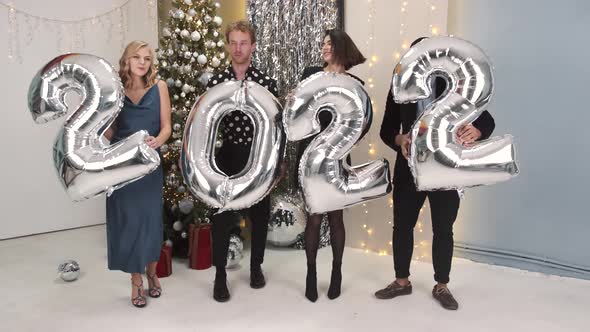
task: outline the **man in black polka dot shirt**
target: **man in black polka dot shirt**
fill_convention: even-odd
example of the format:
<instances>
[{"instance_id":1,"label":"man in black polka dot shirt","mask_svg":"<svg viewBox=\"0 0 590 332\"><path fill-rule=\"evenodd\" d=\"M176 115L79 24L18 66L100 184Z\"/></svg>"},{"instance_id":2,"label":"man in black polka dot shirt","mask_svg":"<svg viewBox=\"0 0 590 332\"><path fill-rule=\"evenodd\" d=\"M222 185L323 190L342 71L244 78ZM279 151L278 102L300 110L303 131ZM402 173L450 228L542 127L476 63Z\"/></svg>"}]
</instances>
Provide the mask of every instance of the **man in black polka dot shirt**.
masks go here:
<instances>
[{"instance_id":1,"label":"man in black polka dot shirt","mask_svg":"<svg viewBox=\"0 0 590 332\"><path fill-rule=\"evenodd\" d=\"M253 133L251 121L243 112L237 110L232 112L222 120L223 136L223 144L231 144L245 146L249 152L253 137ZM240 80L245 79L249 81L253 81L261 85L271 92L274 96L278 98L278 93L276 81L253 66L249 61L244 73L240 75L236 69L233 60L231 65L223 71L214 75L209 81L208 88L227 81L234 80Z\"/></svg>"},{"instance_id":2,"label":"man in black polka dot shirt","mask_svg":"<svg viewBox=\"0 0 590 332\"><path fill-rule=\"evenodd\" d=\"M209 80L208 87L212 87L223 82L231 80L246 80L255 81L266 88L277 97L277 82L251 65L251 57L255 47L255 32L252 26L246 21L239 21L228 25L225 35L232 62L230 66L225 70L216 74ZM216 163L220 170L229 176L240 173L248 162L254 133L254 129L251 121L243 112L236 110L225 116L221 123L223 143L216 156ZM216 268L216 273L213 296L216 301L224 302L230 299L225 268L227 261L227 256L231 231L239 221L240 213L233 211L228 211L214 215L212 219L213 255L213 263ZM250 287L257 289L265 286L265 279L260 266L263 262L267 233L267 229L270 216L270 199L268 195L258 203L247 209L252 225L250 273Z\"/></svg>"}]
</instances>

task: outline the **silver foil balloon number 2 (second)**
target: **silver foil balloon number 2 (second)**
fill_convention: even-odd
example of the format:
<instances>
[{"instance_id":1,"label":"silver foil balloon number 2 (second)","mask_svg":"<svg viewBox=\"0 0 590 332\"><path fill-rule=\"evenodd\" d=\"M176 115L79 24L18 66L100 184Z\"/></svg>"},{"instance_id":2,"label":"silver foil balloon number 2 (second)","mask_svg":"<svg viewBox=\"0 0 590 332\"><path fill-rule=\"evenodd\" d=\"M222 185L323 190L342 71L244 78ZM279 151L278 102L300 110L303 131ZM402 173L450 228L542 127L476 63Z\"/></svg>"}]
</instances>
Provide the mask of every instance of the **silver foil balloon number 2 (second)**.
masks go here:
<instances>
[{"instance_id":1,"label":"silver foil balloon number 2 (second)","mask_svg":"<svg viewBox=\"0 0 590 332\"><path fill-rule=\"evenodd\" d=\"M382 158L359 166L351 167L343 161L369 125L372 114L372 109L370 97L359 81L345 74L327 73L318 73L301 82L287 98L283 121L288 140L298 141L317 134L322 130L318 118L318 112L325 111L332 113L332 120L328 127L313 139L303 154L299 166L299 181L304 195L307 211L311 213L319 213L341 209L365 201L383 196L392 191L388 161Z\"/></svg>"},{"instance_id":2,"label":"silver foil balloon number 2 (second)","mask_svg":"<svg viewBox=\"0 0 590 332\"><path fill-rule=\"evenodd\" d=\"M412 127L409 165L414 177L417 189L422 191L431 190L459 189L472 186L487 185L507 180L518 173L512 136L494 137L466 147L458 142L456 132L460 127L477 119L489 103L493 92L493 79L490 61L482 50L467 41L456 38L440 36L426 39L413 46L402 58L395 69L392 82L393 95L396 102L401 103L413 102L430 97L433 92L431 82L435 76L441 76L447 81L447 87L444 93L425 108Z\"/></svg>"},{"instance_id":3,"label":"silver foil balloon number 2 (second)","mask_svg":"<svg viewBox=\"0 0 590 332\"><path fill-rule=\"evenodd\" d=\"M28 100L29 109L36 123L45 123L66 115L69 109L66 100L66 95L70 90L80 95L82 100L77 108L66 119L54 143L54 164L61 182L72 200L79 201L105 193L109 194L121 187L140 178L156 169L160 162L159 154L144 142L148 135L147 131L140 131L112 145L102 144L101 135L115 120L123 105L124 91L118 74L108 62L96 56L84 54L66 54L54 58L36 74L29 87Z\"/></svg>"}]
</instances>

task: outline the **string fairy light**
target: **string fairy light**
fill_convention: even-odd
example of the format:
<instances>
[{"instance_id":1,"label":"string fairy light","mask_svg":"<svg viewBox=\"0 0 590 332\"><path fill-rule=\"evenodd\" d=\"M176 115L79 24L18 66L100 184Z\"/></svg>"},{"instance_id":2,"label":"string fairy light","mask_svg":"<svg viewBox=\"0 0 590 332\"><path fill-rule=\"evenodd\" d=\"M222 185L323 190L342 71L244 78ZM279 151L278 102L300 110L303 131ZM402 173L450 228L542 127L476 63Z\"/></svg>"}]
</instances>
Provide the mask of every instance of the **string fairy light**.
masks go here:
<instances>
[{"instance_id":1,"label":"string fairy light","mask_svg":"<svg viewBox=\"0 0 590 332\"><path fill-rule=\"evenodd\" d=\"M439 34L439 30L437 26L432 22L433 13L437 10L437 6L428 0L425 0L425 5L427 9L427 22L431 22L428 26L428 33L434 36L438 35Z\"/></svg>"},{"instance_id":2,"label":"string fairy light","mask_svg":"<svg viewBox=\"0 0 590 332\"><path fill-rule=\"evenodd\" d=\"M369 37L367 40L367 48L371 56L369 59L369 72L368 85L370 89L374 89L373 69L374 65L379 61L379 57L375 54L373 44L375 38L374 33L374 19L376 12L374 1L368 0L369 6L368 22L369 24ZM408 42L404 39L405 29L406 28L405 15L407 11L408 1L401 2L400 15L400 37L403 41L401 47L404 51L409 48ZM368 210L365 203L363 207L365 211L365 223L362 225L367 234L368 240L374 232L372 228L367 226ZM368 155L371 157L377 154L376 146L369 135L368 150ZM401 57L401 53L399 51L395 51L392 57L395 65ZM391 251L380 249L377 252L379 256L386 255ZM393 198L390 198L388 207L393 208ZM391 248L393 242L389 241L389 248ZM392 221L388 221L388 225L392 225ZM372 102L374 110L376 105ZM368 254L368 248L364 250ZM363 248L367 245L363 243Z\"/></svg>"},{"instance_id":3,"label":"string fairy light","mask_svg":"<svg viewBox=\"0 0 590 332\"><path fill-rule=\"evenodd\" d=\"M367 18L368 35L365 41L368 67L368 74L366 82L367 89L371 95L375 93L375 87L380 85L379 79L375 77L375 68L391 65L391 69L398 63L403 55L410 47L411 41L420 36L434 36L444 32L440 25L442 12L445 6L435 0L426 0L422 2L399 1L399 44L387 57L389 61L383 61L375 51L375 44L379 36L375 34L377 15L376 0L367 0L368 13ZM357 213L362 214L359 219L361 232L360 247L365 253L373 252L380 256L392 254L392 238L386 239L381 238L384 225L375 223L370 217L376 217L368 202L361 205ZM429 222L429 218L425 219L423 213L430 210L427 201L419 211L419 218L416 224L415 231L417 235L415 246L416 251L413 260L427 261L430 257L431 239L425 237L431 236L426 227ZM378 146L369 132L366 137L367 156L370 160L379 155ZM395 201L390 197L387 205L390 209L386 224L388 228L393 225L393 216L392 211ZM422 16L421 19L414 18L418 15ZM374 102L372 101L374 111L376 108Z\"/></svg>"},{"instance_id":4,"label":"string fairy light","mask_svg":"<svg viewBox=\"0 0 590 332\"><path fill-rule=\"evenodd\" d=\"M379 61L379 57L375 52L375 27L376 5L374 0L367 0L368 5L367 24L369 29L367 38L365 42L366 46L366 52L370 55L368 58L368 71L367 86L371 99L371 105L373 109L374 113L377 106L373 99L375 99L371 95L375 86L374 71L374 67ZM374 231L372 227L368 226L370 215L367 203L363 203L363 214L364 222L362 227L366 233L367 241L372 243L374 241L370 241ZM372 160L377 152L372 133L369 131L365 137L368 146L367 153L367 160ZM369 248L366 248L365 253L369 253Z\"/></svg>"}]
</instances>

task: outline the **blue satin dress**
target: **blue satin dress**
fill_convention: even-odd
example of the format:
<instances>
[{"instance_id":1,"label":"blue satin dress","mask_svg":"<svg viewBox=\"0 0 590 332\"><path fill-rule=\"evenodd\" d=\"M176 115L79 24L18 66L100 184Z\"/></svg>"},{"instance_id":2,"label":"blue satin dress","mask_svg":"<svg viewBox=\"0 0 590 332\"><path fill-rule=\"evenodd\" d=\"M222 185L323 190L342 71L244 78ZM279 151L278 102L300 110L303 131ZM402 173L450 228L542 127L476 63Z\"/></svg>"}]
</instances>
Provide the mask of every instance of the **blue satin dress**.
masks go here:
<instances>
[{"instance_id":1,"label":"blue satin dress","mask_svg":"<svg viewBox=\"0 0 590 332\"><path fill-rule=\"evenodd\" d=\"M108 266L109 270L119 270L129 273L145 273L145 268L148 263L158 261L163 238L163 170L161 165L153 172L113 192L106 202L107 226ZM160 131L160 98L158 86L154 84L145 94L138 104L133 103L129 98L125 96L124 105L116 120L116 129L113 137L112 144L118 142L140 130L147 130L151 136L156 137Z\"/></svg>"}]
</instances>

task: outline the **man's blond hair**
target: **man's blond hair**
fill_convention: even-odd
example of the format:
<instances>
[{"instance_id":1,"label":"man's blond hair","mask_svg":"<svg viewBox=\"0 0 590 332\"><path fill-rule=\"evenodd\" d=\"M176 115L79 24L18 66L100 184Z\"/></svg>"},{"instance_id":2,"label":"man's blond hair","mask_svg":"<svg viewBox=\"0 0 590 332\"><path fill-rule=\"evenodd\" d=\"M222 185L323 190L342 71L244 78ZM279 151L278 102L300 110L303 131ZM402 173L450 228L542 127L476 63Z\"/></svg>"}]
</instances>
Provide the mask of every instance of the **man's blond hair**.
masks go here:
<instances>
[{"instance_id":1,"label":"man's blond hair","mask_svg":"<svg viewBox=\"0 0 590 332\"><path fill-rule=\"evenodd\" d=\"M232 23L227 26L225 33L226 40L229 44L229 36L230 32L234 31L238 31L246 33L249 33L251 39L251 43L255 43L256 41L255 31L254 27L247 21L245 20L241 20Z\"/></svg>"}]
</instances>

